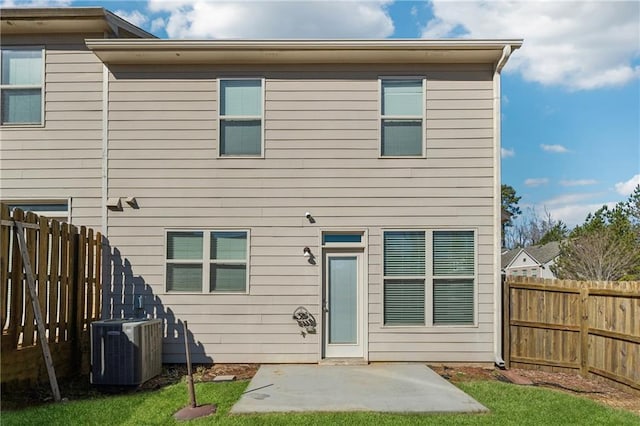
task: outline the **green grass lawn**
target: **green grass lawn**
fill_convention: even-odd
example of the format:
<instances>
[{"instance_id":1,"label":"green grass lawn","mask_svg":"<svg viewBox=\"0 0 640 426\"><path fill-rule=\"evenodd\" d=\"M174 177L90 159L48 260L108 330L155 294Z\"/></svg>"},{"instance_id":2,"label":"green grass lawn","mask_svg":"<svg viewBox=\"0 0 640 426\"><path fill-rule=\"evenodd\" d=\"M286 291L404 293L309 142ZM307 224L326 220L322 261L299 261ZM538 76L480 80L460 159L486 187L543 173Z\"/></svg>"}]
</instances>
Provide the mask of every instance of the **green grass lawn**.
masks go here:
<instances>
[{"instance_id":1,"label":"green grass lawn","mask_svg":"<svg viewBox=\"0 0 640 426\"><path fill-rule=\"evenodd\" d=\"M489 414L441 415L401 415L370 413L328 413L245 415L232 416L227 413L244 391L249 382L198 383L196 387L199 404L214 403L218 404L218 412L212 416L192 421L187 424L256 425L322 425L326 424L351 425L356 424L369 425L440 424L469 425L495 424L504 425L577 425L640 425L640 417L628 412L599 405L592 401L552 390L533 387L524 387L493 381L478 381L459 384L461 388L491 410ZM188 398L185 383L178 383L157 391L141 392L117 396L102 396L92 399L45 405L14 411L2 411L0 419L1 425L137 425L175 424L172 415L187 404Z\"/></svg>"}]
</instances>

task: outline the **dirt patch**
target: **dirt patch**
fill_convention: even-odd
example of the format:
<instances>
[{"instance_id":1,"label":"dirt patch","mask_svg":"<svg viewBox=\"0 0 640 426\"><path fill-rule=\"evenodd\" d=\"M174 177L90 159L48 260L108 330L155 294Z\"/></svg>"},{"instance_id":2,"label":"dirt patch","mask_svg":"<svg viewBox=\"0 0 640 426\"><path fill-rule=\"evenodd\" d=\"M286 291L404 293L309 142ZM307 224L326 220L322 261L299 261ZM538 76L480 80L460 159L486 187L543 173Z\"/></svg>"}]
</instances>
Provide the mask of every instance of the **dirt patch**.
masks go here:
<instances>
[{"instance_id":1,"label":"dirt patch","mask_svg":"<svg viewBox=\"0 0 640 426\"><path fill-rule=\"evenodd\" d=\"M603 380L587 379L578 375L563 373L554 373L534 370L512 369L510 371L530 380L534 386L548 387L572 394L582 396L612 407L624 409L640 415L640 396L629 393L617 388L613 387ZM497 380L506 381L505 377L498 370L475 367L452 366L430 367L437 373L454 384L457 383L478 380Z\"/></svg>"}]
</instances>

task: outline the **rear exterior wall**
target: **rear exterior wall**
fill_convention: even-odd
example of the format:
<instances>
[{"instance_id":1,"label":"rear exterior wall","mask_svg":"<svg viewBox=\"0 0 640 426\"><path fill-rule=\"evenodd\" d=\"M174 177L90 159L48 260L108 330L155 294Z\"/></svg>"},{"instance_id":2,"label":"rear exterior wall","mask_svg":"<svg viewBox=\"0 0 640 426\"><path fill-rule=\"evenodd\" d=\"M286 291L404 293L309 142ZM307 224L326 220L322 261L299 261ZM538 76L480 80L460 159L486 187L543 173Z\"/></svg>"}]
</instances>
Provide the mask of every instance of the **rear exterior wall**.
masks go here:
<instances>
[{"instance_id":1,"label":"rear exterior wall","mask_svg":"<svg viewBox=\"0 0 640 426\"><path fill-rule=\"evenodd\" d=\"M184 361L180 322L187 319L195 346L194 362L316 362L321 358L321 333L302 336L291 314L301 304L320 319L322 261L312 266L301 256L304 245L321 254L320 229L356 229L368 232L368 357L370 361L444 361L489 362L493 361L494 275L494 195L493 72L491 65L365 65L212 66L170 67L110 66L108 89L108 197L137 197L138 207L108 212L108 240L114 249L113 282L106 315L126 313L135 296L143 295L146 313L164 317L168 326L164 349L164 362ZM468 327L384 327L382 315L382 231L388 229L460 228L477 230L477 325ZM249 294L178 294L165 291L165 231L173 229L246 229L250 230ZM379 157L379 76L426 76L426 158L396 159ZM253 77L265 79L264 126L264 158L218 158L217 85L218 77ZM317 223L310 224L303 215L311 211Z\"/></svg>"},{"instance_id":2,"label":"rear exterior wall","mask_svg":"<svg viewBox=\"0 0 640 426\"><path fill-rule=\"evenodd\" d=\"M74 224L88 226L100 231L102 212L101 206L102 166L102 122L103 63L84 45L84 36L59 34L43 36L28 36L2 35L2 48L17 46L33 46L44 47L45 68L44 73L44 124L34 126L0 126L0 199L9 201L23 199L34 200L66 200L71 198L71 219Z\"/></svg>"}]
</instances>

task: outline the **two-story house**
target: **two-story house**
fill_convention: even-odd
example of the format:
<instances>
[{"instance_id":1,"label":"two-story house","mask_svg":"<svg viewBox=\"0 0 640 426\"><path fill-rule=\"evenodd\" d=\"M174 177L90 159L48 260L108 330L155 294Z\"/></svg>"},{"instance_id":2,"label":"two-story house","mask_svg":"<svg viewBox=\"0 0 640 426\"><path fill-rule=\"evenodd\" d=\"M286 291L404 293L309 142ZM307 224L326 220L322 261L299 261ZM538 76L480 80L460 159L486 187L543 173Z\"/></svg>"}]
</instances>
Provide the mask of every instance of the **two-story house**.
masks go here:
<instances>
[{"instance_id":1,"label":"two-story house","mask_svg":"<svg viewBox=\"0 0 640 426\"><path fill-rule=\"evenodd\" d=\"M164 362L185 360L177 322L187 320L197 348L194 362L314 362L341 357L365 361L494 362L500 355L500 218L500 73L511 53L521 45L521 40L159 40L99 9L51 9L44 11L4 10L2 16L2 199L16 204L35 203L39 209L64 209L70 221L103 231L111 252L104 296L104 316L133 315L136 306L165 321ZM307 311L317 320L316 331L299 326L293 316ZM73 14L95 14L94 21L79 25Z\"/></svg>"}]
</instances>

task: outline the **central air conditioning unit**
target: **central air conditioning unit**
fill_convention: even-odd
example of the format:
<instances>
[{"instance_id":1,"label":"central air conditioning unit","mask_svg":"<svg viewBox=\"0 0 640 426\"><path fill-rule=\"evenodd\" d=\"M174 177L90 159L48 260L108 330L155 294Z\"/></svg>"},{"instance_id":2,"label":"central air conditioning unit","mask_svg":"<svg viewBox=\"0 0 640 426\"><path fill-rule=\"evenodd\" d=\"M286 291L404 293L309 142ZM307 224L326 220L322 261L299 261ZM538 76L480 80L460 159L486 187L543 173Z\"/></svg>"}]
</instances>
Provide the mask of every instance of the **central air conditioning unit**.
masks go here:
<instances>
[{"instance_id":1,"label":"central air conditioning unit","mask_svg":"<svg viewBox=\"0 0 640 426\"><path fill-rule=\"evenodd\" d=\"M112 319L91 322L91 383L101 385L139 385L160 374L162 370L162 321L158 319Z\"/></svg>"}]
</instances>

